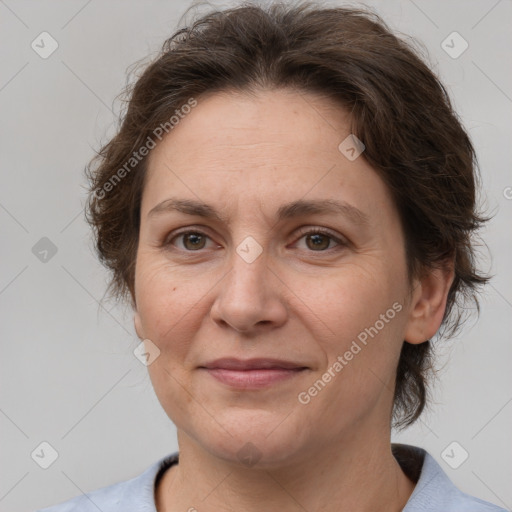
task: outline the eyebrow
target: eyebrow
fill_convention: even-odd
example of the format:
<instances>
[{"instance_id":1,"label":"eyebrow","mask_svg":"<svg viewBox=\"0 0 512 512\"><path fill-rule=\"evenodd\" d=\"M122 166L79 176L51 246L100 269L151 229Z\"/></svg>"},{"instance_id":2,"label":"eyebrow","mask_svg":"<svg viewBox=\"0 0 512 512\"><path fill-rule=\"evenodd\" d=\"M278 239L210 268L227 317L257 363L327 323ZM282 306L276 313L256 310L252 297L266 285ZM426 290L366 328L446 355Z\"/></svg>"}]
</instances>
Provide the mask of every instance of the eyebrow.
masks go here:
<instances>
[{"instance_id":1,"label":"eyebrow","mask_svg":"<svg viewBox=\"0 0 512 512\"><path fill-rule=\"evenodd\" d=\"M355 224L365 226L369 224L369 217L356 207L348 203L331 199L317 200L305 200L301 199L280 206L277 211L277 217L278 221L284 220L307 215L322 214L336 214L345 216ZM193 216L197 216L221 222L227 224L228 220L210 205L196 200L188 199L169 198L158 204L148 212L148 217L153 217L165 213L176 211Z\"/></svg>"}]
</instances>

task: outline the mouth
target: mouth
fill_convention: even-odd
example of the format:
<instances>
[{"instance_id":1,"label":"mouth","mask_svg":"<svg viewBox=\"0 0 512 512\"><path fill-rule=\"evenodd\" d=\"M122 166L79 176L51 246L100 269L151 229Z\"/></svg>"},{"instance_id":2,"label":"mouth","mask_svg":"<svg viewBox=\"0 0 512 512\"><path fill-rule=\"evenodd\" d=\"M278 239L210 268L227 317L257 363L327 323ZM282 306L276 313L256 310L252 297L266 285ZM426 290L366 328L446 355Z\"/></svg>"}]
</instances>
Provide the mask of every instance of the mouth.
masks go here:
<instances>
[{"instance_id":1,"label":"mouth","mask_svg":"<svg viewBox=\"0 0 512 512\"><path fill-rule=\"evenodd\" d=\"M274 359L260 359L242 360L231 358L217 359L198 368L207 372L211 377L224 384L231 387L241 389L257 389L267 387L279 382L291 379L304 372L309 369L308 367L294 362Z\"/></svg>"}]
</instances>

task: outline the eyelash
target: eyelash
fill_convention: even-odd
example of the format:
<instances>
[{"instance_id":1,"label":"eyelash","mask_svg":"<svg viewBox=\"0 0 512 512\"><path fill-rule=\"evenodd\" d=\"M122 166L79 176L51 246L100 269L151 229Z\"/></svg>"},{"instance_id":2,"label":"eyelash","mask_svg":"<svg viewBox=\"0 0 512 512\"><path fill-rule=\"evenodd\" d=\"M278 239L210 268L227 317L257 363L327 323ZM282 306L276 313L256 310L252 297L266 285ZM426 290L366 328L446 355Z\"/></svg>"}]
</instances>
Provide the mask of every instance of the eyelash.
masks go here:
<instances>
[{"instance_id":1,"label":"eyelash","mask_svg":"<svg viewBox=\"0 0 512 512\"><path fill-rule=\"evenodd\" d=\"M326 253L334 250L338 250L348 246L348 242L341 239L336 236L330 231L324 228L316 228L312 229L304 228L300 228L298 234L300 235L299 240L305 236L318 234L326 236L338 244L338 246L336 247L318 251L308 251L314 253ZM182 231L173 234L172 238L166 238L162 246L167 248L173 245L172 242L181 236L189 234L197 234L211 239L204 231L187 228ZM199 253L203 250L201 249L194 251L183 249L176 249L188 253Z\"/></svg>"}]
</instances>

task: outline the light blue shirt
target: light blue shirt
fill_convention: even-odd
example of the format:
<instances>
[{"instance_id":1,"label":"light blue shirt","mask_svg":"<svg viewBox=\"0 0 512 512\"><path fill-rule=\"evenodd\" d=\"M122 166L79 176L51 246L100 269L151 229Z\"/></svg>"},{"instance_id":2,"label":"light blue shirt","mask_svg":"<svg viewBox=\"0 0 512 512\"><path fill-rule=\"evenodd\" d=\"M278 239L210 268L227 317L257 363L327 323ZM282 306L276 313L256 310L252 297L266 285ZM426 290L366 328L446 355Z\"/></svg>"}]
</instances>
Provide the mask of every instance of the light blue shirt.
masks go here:
<instances>
[{"instance_id":1,"label":"light blue shirt","mask_svg":"<svg viewBox=\"0 0 512 512\"><path fill-rule=\"evenodd\" d=\"M423 449L407 445L392 445L399 448L409 461L419 465L421 471L414 490L402 512L508 512L504 509L462 492L453 484L434 458ZM74 498L60 504L42 509L36 512L99 512L156 512L154 497L156 475L162 474L171 465L178 462L178 453L174 453L161 459L135 478L111 485ZM407 473L402 460L397 459Z\"/></svg>"}]
</instances>

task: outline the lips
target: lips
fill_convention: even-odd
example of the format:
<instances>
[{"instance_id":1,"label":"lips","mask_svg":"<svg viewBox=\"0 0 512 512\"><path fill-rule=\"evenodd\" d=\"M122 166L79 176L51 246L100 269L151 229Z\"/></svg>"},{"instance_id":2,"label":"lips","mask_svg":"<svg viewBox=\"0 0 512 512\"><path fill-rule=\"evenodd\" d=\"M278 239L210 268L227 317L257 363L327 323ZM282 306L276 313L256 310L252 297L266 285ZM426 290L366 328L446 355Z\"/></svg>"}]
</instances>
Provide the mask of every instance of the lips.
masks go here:
<instances>
[{"instance_id":1,"label":"lips","mask_svg":"<svg viewBox=\"0 0 512 512\"><path fill-rule=\"evenodd\" d=\"M275 359L263 358L244 360L233 358L222 358L205 364L200 368L234 370L245 371L243 370L272 369L298 370L307 368L307 367L299 363L288 361Z\"/></svg>"},{"instance_id":2,"label":"lips","mask_svg":"<svg viewBox=\"0 0 512 512\"><path fill-rule=\"evenodd\" d=\"M290 380L309 368L301 364L283 360L263 358L246 360L242 360L233 358L222 358L205 364L198 369L204 370L217 381L229 387L239 390L255 390L268 387L281 382Z\"/></svg>"}]
</instances>

